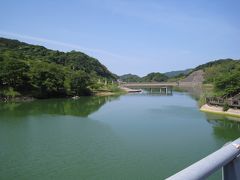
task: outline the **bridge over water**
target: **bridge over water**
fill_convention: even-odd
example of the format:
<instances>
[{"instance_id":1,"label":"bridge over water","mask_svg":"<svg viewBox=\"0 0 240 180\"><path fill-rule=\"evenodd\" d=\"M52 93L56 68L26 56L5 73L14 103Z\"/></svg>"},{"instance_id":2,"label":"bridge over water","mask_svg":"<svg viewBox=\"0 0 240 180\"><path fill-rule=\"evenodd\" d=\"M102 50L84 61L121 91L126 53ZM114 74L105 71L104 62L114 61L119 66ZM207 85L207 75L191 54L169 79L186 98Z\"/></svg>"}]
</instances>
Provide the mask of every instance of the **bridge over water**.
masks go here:
<instances>
[{"instance_id":1,"label":"bridge over water","mask_svg":"<svg viewBox=\"0 0 240 180\"><path fill-rule=\"evenodd\" d=\"M164 83L148 82L144 82L142 83L122 83L121 86L123 87L135 89L147 89L152 93L153 93L168 94L166 95L172 94L172 90L174 86L178 86L178 83Z\"/></svg>"}]
</instances>

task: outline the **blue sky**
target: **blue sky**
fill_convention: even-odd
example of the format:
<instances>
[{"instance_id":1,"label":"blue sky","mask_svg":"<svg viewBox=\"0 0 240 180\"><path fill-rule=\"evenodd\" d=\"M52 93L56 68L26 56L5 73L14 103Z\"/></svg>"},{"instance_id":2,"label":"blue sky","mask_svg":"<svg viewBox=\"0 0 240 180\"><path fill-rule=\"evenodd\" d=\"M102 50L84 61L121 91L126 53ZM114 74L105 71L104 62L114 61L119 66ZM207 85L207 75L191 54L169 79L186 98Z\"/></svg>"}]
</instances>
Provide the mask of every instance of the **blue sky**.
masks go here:
<instances>
[{"instance_id":1,"label":"blue sky","mask_svg":"<svg viewBox=\"0 0 240 180\"><path fill-rule=\"evenodd\" d=\"M193 67L211 60L222 58L231 58L240 59L240 0L234 0L138 0L43 0L39 1L35 0L23 0L19 1L7 0L0 0L0 36L9 38L18 39L30 43L42 45L52 49L56 49L64 51L77 50L82 51L98 59L113 72L119 74L131 73L141 75L145 75L150 72L165 72L173 70L179 70Z\"/></svg>"}]
</instances>

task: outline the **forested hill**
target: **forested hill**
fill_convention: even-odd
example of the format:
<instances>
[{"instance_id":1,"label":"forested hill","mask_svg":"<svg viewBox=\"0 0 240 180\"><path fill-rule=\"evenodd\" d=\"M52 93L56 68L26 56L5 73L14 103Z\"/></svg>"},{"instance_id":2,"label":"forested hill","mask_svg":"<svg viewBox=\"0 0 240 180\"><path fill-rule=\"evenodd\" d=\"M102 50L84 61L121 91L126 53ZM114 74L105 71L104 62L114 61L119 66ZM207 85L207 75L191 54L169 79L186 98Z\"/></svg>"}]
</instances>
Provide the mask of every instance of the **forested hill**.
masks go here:
<instances>
[{"instance_id":1,"label":"forested hill","mask_svg":"<svg viewBox=\"0 0 240 180\"><path fill-rule=\"evenodd\" d=\"M183 76L181 81L186 82L186 81L191 82L191 79L199 79L199 77L193 78L194 74L198 74L197 75L201 74L203 77L202 82L208 84L213 84L217 96L232 96L237 94L240 93L240 60L226 59L218 59L220 60L211 61L209 62L196 67L190 73L184 77Z\"/></svg>"},{"instance_id":2,"label":"forested hill","mask_svg":"<svg viewBox=\"0 0 240 180\"><path fill-rule=\"evenodd\" d=\"M141 77L137 76L139 75L129 74L124 74L126 75L119 76L119 79L124 82L140 82L141 81Z\"/></svg>"},{"instance_id":3,"label":"forested hill","mask_svg":"<svg viewBox=\"0 0 240 180\"><path fill-rule=\"evenodd\" d=\"M75 70L79 70L92 74L102 77L113 79L115 79L114 75L103 65L96 59L89 56L81 52L75 51L67 52L67 53L48 49L42 46L32 45L16 40L13 40L4 38L0 38L0 56L6 59L13 58L20 60L25 60L42 61L50 63L54 63L65 66L69 66L71 69Z\"/></svg>"},{"instance_id":4,"label":"forested hill","mask_svg":"<svg viewBox=\"0 0 240 180\"><path fill-rule=\"evenodd\" d=\"M140 77L136 75L131 74L127 74L120 76L119 75L120 80L122 80L124 82L163 82L167 81L168 77L164 74L157 72L150 73L143 77Z\"/></svg>"},{"instance_id":5,"label":"forested hill","mask_svg":"<svg viewBox=\"0 0 240 180\"><path fill-rule=\"evenodd\" d=\"M116 80L115 76L103 65L98 60L87 55L81 52L74 51L68 52L63 52L51 50L41 46L32 45L15 40L0 38L0 98L4 96L27 95L44 98L49 97L72 95L85 95L90 94L95 87L96 82L109 80L109 81Z\"/></svg>"},{"instance_id":6,"label":"forested hill","mask_svg":"<svg viewBox=\"0 0 240 180\"><path fill-rule=\"evenodd\" d=\"M170 78L182 75L190 74L188 73L192 71L192 69L184 69L186 70L172 71L164 73L166 76Z\"/></svg>"}]
</instances>

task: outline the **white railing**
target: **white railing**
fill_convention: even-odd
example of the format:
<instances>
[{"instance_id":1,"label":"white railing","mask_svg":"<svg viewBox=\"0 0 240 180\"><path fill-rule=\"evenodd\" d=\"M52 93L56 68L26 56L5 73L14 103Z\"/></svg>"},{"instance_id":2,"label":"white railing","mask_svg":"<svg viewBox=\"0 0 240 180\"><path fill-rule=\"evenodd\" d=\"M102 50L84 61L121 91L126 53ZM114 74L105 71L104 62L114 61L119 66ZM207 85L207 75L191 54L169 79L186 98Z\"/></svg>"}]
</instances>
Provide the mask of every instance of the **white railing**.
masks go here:
<instances>
[{"instance_id":1,"label":"white railing","mask_svg":"<svg viewBox=\"0 0 240 180\"><path fill-rule=\"evenodd\" d=\"M196 180L205 179L215 172L219 169L222 168L222 179L225 180L240 180L240 138L224 146L220 149L206 157L195 163L183 170L168 178L166 179L169 180Z\"/></svg>"}]
</instances>

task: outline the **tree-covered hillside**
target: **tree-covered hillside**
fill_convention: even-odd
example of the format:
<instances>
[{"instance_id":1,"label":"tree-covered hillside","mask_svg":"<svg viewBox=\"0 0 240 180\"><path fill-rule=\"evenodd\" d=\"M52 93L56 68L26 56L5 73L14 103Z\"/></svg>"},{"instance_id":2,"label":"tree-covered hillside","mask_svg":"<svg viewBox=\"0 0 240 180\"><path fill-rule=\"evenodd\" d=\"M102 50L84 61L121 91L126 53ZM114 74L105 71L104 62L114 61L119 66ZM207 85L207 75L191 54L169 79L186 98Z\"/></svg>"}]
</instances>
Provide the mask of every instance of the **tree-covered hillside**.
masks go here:
<instances>
[{"instance_id":1,"label":"tree-covered hillside","mask_svg":"<svg viewBox=\"0 0 240 180\"><path fill-rule=\"evenodd\" d=\"M124 82L141 82L141 77L137 76L139 75L128 74L124 74L126 75L119 76L119 79Z\"/></svg>"},{"instance_id":2,"label":"tree-covered hillside","mask_svg":"<svg viewBox=\"0 0 240 180\"><path fill-rule=\"evenodd\" d=\"M240 60L226 59L221 59L219 60L211 61L205 64L199 66L193 69L190 73L190 74L198 71L201 70L204 72L204 83L207 84L213 84L214 86L214 93L218 96L232 96L236 94L240 93ZM187 74L186 77L188 76Z\"/></svg>"},{"instance_id":3,"label":"tree-covered hillside","mask_svg":"<svg viewBox=\"0 0 240 180\"><path fill-rule=\"evenodd\" d=\"M179 76L185 75L192 71L192 69L186 69L186 70L172 71L164 73L167 77L171 78Z\"/></svg>"},{"instance_id":4,"label":"tree-covered hillside","mask_svg":"<svg viewBox=\"0 0 240 180\"><path fill-rule=\"evenodd\" d=\"M165 75L161 73L157 72L156 73L152 72L154 73L150 73L142 78L142 81L145 82L162 82L167 81L168 77Z\"/></svg>"},{"instance_id":5,"label":"tree-covered hillside","mask_svg":"<svg viewBox=\"0 0 240 180\"><path fill-rule=\"evenodd\" d=\"M205 79L204 83L209 83L214 85L214 89L216 94L219 96L232 96L237 94L240 93L240 60L227 59L223 59L221 60L213 61L197 67L196 69L202 69L204 72L204 79Z\"/></svg>"},{"instance_id":6,"label":"tree-covered hillside","mask_svg":"<svg viewBox=\"0 0 240 180\"><path fill-rule=\"evenodd\" d=\"M25 60L42 61L50 63L55 63L61 65L68 66L73 70L79 70L96 75L102 77L111 78L115 79L115 78L111 72L103 65L96 59L89 56L81 52L74 51L68 52L67 53L58 51L50 50L42 46L40 46L32 45L15 40L6 39L4 38L0 38L0 55L4 58L15 58L19 60Z\"/></svg>"},{"instance_id":7,"label":"tree-covered hillside","mask_svg":"<svg viewBox=\"0 0 240 180\"><path fill-rule=\"evenodd\" d=\"M131 74L127 74L120 76L119 75L120 80L122 80L124 82L163 82L168 80L168 77L164 74L156 72L157 73L150 73L143 77L140 77L136 75Z\"/></svg>"},{"instance_id":8,"label":"tree-covered hillside","mask_svg":"<svg viewBox=\"0 0 240 180\"><path fill-rule=\"evenodd\" d=\"M41 46L32 45L14 40L4 38L0 38L0 96L10 96L27 95L44 98L71 95L90 95L95 87L96 88L96 82L109 80L110 81L116 79L114 75L103 65L97 60L83 53L75 51L67 52L68 53L51 50Z\"/></svg>"}]
</instances>

